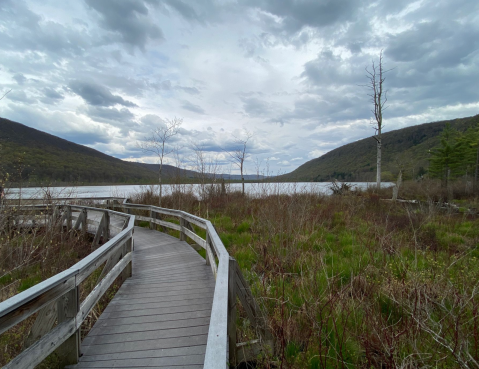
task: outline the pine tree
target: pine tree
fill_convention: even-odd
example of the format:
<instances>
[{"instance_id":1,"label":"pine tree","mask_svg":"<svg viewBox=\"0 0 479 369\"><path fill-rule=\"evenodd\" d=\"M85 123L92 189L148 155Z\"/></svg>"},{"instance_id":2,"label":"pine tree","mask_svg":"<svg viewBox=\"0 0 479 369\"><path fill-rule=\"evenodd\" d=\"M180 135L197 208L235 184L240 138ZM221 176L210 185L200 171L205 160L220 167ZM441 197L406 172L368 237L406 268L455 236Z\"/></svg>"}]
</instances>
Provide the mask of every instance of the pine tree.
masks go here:
<instances>
[{"instance_id":1,"label":"pine tree","mask_svg":"<svg viewBox=\"0 0 479 369\"><path fill-rule=\"evenodd\" d=\"M430 151L431 153L429 171L431 178L440 178L442 182L442 186L446 188L448 187L450 180L456 178L464 172L463 160L461 160L465 153L464 147L465 149L464 141L460 139L461 137L459 133L448 124L447 123L441 135L440 142L440 147Z\"/></svg>"},{"instance_id":2,"label":"pine tree","mask_svg":"<svg viewBox=\"0 0 479 369\"><path fill-rule=\"evenodd\" d=\"M479 164L479 123L472 127L468 128L468 129L461 138L463 143L464 151L463 164L465 168L467 174L471 174L473 177L473 188L475 192L478 188Z\"/></svg>"}]
</instances>

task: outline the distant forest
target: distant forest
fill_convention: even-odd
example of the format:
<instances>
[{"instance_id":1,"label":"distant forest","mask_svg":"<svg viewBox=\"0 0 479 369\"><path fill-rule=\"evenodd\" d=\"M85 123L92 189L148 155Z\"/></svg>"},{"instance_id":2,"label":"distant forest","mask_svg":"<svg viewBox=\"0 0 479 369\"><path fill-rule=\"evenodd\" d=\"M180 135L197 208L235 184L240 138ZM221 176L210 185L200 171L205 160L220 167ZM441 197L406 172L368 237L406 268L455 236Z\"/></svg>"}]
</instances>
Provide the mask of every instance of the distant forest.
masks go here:
<instances>
[{"instance_id":1,"label":"distant forest","mask_svg":"<svg viewBox=\"0 0 479 369\"><path fill-rule=\"evenodd\" d=\"M479 123L479 115L471 117L423 124L383 133L382 168L382 181L394 181L401 170L405 179L411 179L420 177L428 173L432 152L441 145L441 134L447 125L459 133L465 132L472 127L476 127ZM375 181L376 172L376 142L372 136L337 148L320 157L307 162L292 172L278 177L284 181L330 181L334 179L342 181Z\"/></svg>"}]
</instances>

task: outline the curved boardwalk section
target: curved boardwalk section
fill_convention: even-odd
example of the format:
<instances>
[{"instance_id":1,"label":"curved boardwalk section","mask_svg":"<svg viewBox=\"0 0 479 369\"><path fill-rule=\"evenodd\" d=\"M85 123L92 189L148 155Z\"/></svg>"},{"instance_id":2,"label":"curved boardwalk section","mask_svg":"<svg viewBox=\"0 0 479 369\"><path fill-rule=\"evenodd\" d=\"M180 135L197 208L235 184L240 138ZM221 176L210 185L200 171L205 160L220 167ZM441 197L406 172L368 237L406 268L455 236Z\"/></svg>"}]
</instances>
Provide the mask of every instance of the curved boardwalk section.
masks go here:
<instances>
[{"instance_id":1,"label":"curved boardwalk section","mask_svg":"<svg viewBox=\"0 0 479 369\"><path fill-rule=\"evenodd\" d=\"M213 273L202 257L185 242L160 232L135 226L133 261L133 276L126 280L82 344L82 355L78 364L69 368L131 368L144 367L203 368L215 283Z\"/></svg>"}]
</instances>

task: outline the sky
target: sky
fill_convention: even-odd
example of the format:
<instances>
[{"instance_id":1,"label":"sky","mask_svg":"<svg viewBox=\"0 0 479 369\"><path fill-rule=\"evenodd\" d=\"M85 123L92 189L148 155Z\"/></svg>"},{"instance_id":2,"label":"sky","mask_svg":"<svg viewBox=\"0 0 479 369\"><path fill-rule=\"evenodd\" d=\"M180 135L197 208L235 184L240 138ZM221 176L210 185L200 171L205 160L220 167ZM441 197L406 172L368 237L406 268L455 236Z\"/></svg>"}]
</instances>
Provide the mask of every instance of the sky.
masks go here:
<instances>
[{"instance_id":1,"label":"sky","mask_svg":"<svg viewBox=\"0 0 479 369\"><path fill-rule=\"evenodd\" d=\"M165 127L165 120L182 119L181 127L168 143L179 151L177 158L169 156L166 162L194 168L196 145L210 162L218 163L222 172L238 173L227 152L238 148L237 142L248 137L246 172L272 175L290 172L305 162L343 145L374 134L366 68L376 63L382 50L388 102L384 115L384 132L423 123L479 114L479 2L475 0L368 0L82 0L72 1L44 0L40 1L0 0L0 96L11 90L0 103L0 116L58 136L125 160L154 163L156 158L139 147L156 127Z\"/></svg>"}]
</instances>

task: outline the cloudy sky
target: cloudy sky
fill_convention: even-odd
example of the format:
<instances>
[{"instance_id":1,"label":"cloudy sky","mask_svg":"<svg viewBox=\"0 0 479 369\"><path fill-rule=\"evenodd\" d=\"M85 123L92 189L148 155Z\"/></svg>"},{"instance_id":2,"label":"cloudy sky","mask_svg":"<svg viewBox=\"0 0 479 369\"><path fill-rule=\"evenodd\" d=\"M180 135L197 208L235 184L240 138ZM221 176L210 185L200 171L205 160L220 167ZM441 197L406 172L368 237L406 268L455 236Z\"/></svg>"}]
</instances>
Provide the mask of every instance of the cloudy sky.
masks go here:
<instances>
[{"instance_id":1,"label":"cloudy sky","mask_svg":"<svg viewBox=\"0 0 479 369\"><path fill-rule=\"evenodd\" d=\"M246 130L254 135L248 143L247 172L253 174L259 164L273 174L289 172L305 162L341 145L372 135L370 104L367 94L365 69L383 51L385 68L389 70L385 84L389 99L384 121L386 131L427 122L479 114L479 2L475 0L216 0L44 0L40 1L0 0L0 93L12 90L0 103L0 116L13 120L123 159L153 162L153 158L141 152L137 144L165 119L182 118L182 128L172 143L178 146L188 165L192 145L197 144L223 164L225 172L230 165L224 151L235 147L235 138L244 137Z\"/></svg>"}]
</instances>

